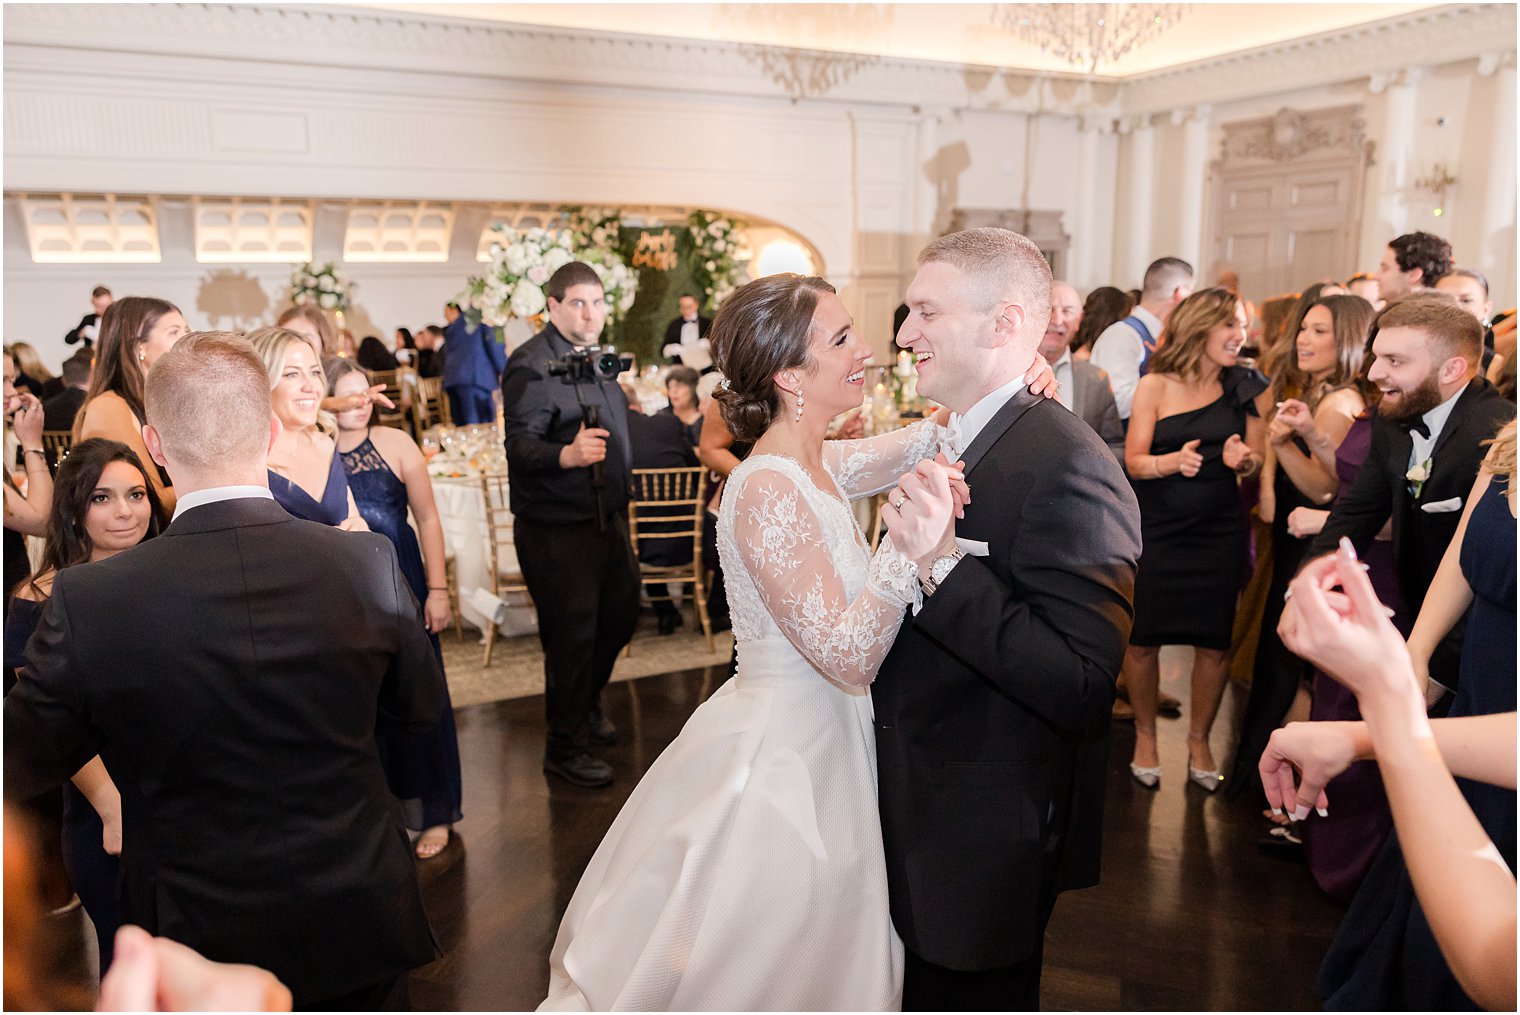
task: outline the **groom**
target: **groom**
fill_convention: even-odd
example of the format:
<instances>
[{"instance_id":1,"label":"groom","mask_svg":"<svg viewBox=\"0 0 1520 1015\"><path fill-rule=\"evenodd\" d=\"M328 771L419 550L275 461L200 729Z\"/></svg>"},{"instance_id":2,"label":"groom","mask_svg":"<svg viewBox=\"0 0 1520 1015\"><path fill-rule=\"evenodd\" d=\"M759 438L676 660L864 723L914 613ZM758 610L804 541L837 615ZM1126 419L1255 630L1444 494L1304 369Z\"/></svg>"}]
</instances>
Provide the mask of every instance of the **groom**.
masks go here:
<instances>
[{"instance_id":1,"label":"groom","mask_svg":"<svg viewBox=\"0 0 1520 1015\"><path fill-rule=\"evenodd\" d=\"M1051 271L1039 249L1022 235L995 227L946 235L925 248L906 298L911 312L896 341L916 354L920 393L953 409L947 458L963 460L972 499L956 528L958 549L920 576L925 600L919 613L906 619L873 687L878 749L879 794L893 921L907 948L903 1001L905 1010L1038 1010L1043 935L1058 892L1098 882L1109 710L1132 619L1131 597L1141 538L1138 505L1112 453L1089 427L1057 401L1031 396L1022 383L1050 317Z\"/></svg>"}]
</instances>

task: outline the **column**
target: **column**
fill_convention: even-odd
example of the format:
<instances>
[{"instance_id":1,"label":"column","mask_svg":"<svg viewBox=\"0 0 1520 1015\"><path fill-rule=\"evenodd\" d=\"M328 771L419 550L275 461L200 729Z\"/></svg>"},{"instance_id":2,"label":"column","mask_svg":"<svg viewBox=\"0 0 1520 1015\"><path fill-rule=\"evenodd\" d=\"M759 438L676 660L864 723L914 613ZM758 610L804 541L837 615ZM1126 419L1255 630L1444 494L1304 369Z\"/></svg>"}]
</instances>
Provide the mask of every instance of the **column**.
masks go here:
<instances>
[{"instance_id":1,"label":"column","mask_svg":"<svg viewBox=\"0 0 1520 1015\"><path fill-rule=\"evenodd\" d=\"M1113 256L1114 221L1100 222L1099 179L1103 137L1112 127L1112 118L1083 116L1079 123L1077 204L1073 226L1073 243L1068 274L1070 283L1084 289L1107 283L1114 271Z\"/></svg>"},{"instance_id":2,"label":"column","mask_svg":"<svg viewBox=\"0 0 1520 1015\"><path fill-rule=\"evenodd\" d=\"M1375 76L1368 85L1373 94L1383 91L1385 104L1382 134L1377 152L1378 161L1382 163L1378 208L1380 235L1368 238L1368 249L1375 248L1373 263L1380 257L1387 241L1407 231L1409 219L1407 195L1413 181L1414 165L1414 138L1417 114L1418 85L1423 72L1420 68L1411 68L1394 75Z\"/></svg>"},{"instance_id":3,"label":"column","mask_svg":"<svg viewBox=\"0 0 1520 1015\"><path fill-rule=\"evenodd\" d=\"M1479 263L1489 276L1496 311L1513 305L1515 300L1514 280L1516 221L1516 166L1514 158L1516 147L1516 66L1501 59L1480 61L1479 74L1489 73L1494 78L1489 111L1487 185L1483 194L1476 231L1482 238L1480 250L1469 253L1456 251L1459 261Z\"/></svg>"},{"instance_id":4,"label":"column","mask_svg":"<svg viewBox=\"0 0 1520 1015\"><path fill-rule=\"evenodd\" d=\"M1209 106L1197 106L1183 113L1182 175L1179 184L1180 201L1178 227L1179 245L1176 255L1189 262L1200 275L1205 270L1202 263L1206 178L1208 160Z\"/></svg>"},{"instance_id":5,"label":"column","mask_svg":"<svg viewBox=\"0 0 1520 1015\"><path fill-rule=\"evenodd\" d=\"M1152 249L1152 237L1154 205L1154 131L1147 116L1129 123L1129 164L1121 201L1116 217L1123 216L1128 220L1127 254L1121 276L1113 282L1121 288L1140 287L1146 267L1157 255Z\"/></svg>"}]
</instances>

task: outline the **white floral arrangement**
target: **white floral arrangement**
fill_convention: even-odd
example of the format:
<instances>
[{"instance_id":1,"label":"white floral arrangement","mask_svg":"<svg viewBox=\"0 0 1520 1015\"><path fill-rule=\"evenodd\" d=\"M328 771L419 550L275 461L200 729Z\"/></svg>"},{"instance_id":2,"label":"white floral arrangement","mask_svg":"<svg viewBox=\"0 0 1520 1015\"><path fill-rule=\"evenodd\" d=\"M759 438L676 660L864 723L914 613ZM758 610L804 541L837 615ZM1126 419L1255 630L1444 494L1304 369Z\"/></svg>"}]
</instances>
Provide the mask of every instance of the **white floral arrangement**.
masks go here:
<instances>
[{"instance_id":1,"label":"white floral arrangement","mask_svg":"<svg viewBox=\"0 0 1520 1015\"><path fill-rule=\"evenodd\" d=\"M714 312L737 288L743 269L736 257L740 246L739 233L747 227L748 223L714 212L699 209L689 213L688 222L694 244L692 272L695 281L705 292L704 310Z\"/></svg>"},{"instance_id":2,"label":"white floral arrangement","mask_svg":"<svg viewBox=\"0 0 1520 1015\"><path fill-rule=\"evenodd\" d=\"M567 227L571 232L576 250L608 250L623 256L621 231L622 227L622 212L619 208L588 206L563 206L561 210Z\"/></svg>"},{"instance_id":3,"label":"white floral arrangement","mask_svg":"<svg viewBox=\"0 0 1520 1015\"><path fill-rule=\"evenodd\" d=\"M534 318L547 310L546 284L555 270L574 259L590 265L601 279L606 297L608 325L615 324L632 305L637 291L638 277L610 247L577 248L577 238L572 228L514 228L500 223L493 227L490 268L484 277L471 278L459 302L467 312L473 311L486 323L499 328L512 319Z\"/></svg>"},{"instance_id":4,"label":"white floral arrangement","mask_svg":"<svg viewBox=\"0 0 1520 1015\"><path fill-rule=\"evenodd\" d=\"M573 251L573 236L569 230L534 227L522 230L498 223L492 229L492 240L489 250L491 260L487 275L470 279L461 305L477 311L484 322L498 328L515 318L533 318L547 309L544 287L554 270L577 258Z\"/></svg>"},{"instance_id":5,"label":"white floral arrangement","mask_svg":"<svg viewBox=\"0 0 1520 1015\"><path fill-rule=\"evenodd\" d=\"M309 262L295 268L290 280L289 299L293 306L314 305L324 310L347 312L352 301L355 285L340 274L333 263L329 262L319 267Z\"/></svg>"}]
</instances>

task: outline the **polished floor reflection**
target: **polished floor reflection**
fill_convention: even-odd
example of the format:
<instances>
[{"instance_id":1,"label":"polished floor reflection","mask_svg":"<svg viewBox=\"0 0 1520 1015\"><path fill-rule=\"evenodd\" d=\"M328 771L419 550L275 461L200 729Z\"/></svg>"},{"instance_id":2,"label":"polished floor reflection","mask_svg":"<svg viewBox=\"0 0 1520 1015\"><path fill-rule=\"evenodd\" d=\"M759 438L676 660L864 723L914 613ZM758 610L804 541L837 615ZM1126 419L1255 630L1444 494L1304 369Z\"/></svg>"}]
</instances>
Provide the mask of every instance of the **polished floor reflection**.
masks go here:
<instances>
[{"instance_id":1,"label":"polished floor reflection","mask_svg":"<svg viewBox=\"0 0 1520 1015\"><path fill-rule=\"evenodd\" d=\"M1115 726L1102 886L1064 895L1054 914L1046 954L1044 1005L1051 1009L1318 1009L1310 984L1339 919L1339 909L1319 894L1303 867L1259 852L1255 842L1265 829L1257 799L1226 801L1185 785L1185 720L1162 720L1160 733L1165 777L1159 793L1132 784L1126 766L1133 738L1129 725ZM722 677L722 671L694 670L614 684L606 692L605 707L624 733L621 744L604 752L620 776L609 790L581 790L541 773L542 698L530 698L460 709L458 717L466 790L465 819L449 851L420 866L429 912L447 957L413 974L413 1001L418 1009L521 1009L534 1007L546 988L548 955L559 918L581 872L634 783ZM1214 742L1221 762L1230 755L1228 728L1243 695L1232 688ZM1185 698L1185 682L1176 678L1184 659L1172 659L1164 688Z\"/></svg>"}]
</instances>

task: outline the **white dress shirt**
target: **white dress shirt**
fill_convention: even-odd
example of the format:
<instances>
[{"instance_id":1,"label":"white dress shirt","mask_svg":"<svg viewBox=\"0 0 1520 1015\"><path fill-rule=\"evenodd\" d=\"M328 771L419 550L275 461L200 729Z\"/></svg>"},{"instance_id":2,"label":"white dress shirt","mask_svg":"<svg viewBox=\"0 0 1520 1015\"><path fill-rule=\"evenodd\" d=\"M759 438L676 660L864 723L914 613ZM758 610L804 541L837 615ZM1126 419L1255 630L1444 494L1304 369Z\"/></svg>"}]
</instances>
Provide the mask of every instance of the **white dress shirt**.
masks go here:
<instances>
[{"instance_id":1,"label":"white dress shirt","mask_svg":"<svg viewBox=\"0 0 1520 1015\"><path fill-rule=\"evenodd\" d=\"M228 486L208 488L187 493L177 499L175 511L171 523L187 511L207 504L236 499L275 499L267 486L249 485Z\"/></svg>"},{"instance_id":2,"label":"white dress shirt","mask_svg":"<svg viewBox=\"0 0 1520 1015\"><path fill-rule=\"evenodd\" d=\"M950 462L957 462L986 425L1008 400L1025 386L1022 374L1011 381L984 396L968 410L964 416L952 412L948 428L949 436L942 449Z\"/></svg>"},{"instance_id":3,"label":"white dress shirt","mask_svg":"<svg viewBox=\"0 0 1520 1015\"><path fill-rule=\"evenodd\" d=\"M1145 358L1144 340L1135 329L1121 320L1109 326L1094 343L1090 361L1108 372L1120 418L1127 420L1130 416L1134 391L1140 376L1140 367ZM1163 326L1159 318L1142 306L1136 306L1131 313L1150 329L1152 340L1159 339Z\"/></svg>"},{"instance_id":4,"label":"white dress shirt","mask_svg":"<svg viewBox=\"0 0 1520 1015\"><path fill-rule=\"evenodd\" d=\"M1452 412L1456 402L1466 388L1465 384L1456 393L1436 407L1422 415L1422 419L1430 432L1429 438L1411 430L1412 450L1407 468L1411 468L1431 457L1431 452Z\"/></svg>"},{"instance_id":5,"label":"white dress shirt","mask_svg":"<svg viewBox=\"0 0 1520 1015\"><path fill-rule=\"evenodd\" d=\"M700 337L699 321L694 319L683 319L680 331L680 344L685 345L690 345L699 341Z\"/></svg>"}]
</instances>

